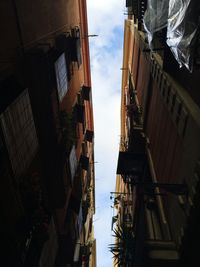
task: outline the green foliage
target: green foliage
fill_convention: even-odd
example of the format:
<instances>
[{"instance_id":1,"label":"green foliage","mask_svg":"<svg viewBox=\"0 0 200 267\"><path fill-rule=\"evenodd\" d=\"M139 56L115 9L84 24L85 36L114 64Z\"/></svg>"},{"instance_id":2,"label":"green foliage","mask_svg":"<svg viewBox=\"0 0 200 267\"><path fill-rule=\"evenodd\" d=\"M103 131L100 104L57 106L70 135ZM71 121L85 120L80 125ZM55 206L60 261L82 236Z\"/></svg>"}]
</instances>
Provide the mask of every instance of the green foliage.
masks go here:
<instances>
[{"instance_id":1,"label":"green foliage","mask_svg":"<svg viewBox=\"0 0 200 267\"><path fill-rule=\"evenodd\" d=\"M73 113L68 113L65 111L61 111L60 114L60 120L62 132L62 140L63 144L65 147L67 152L69 152L72 146L75 145L76 145L77 138L76 133L76 122L75 111L71 112Z\"/></svg>"},{"instance_id":2,"label":"green foliage","mask_svg":"<svg viewBox=\"0 0 200 267\"><path fill-rule=\"evenodd\" d=\"M110 252L113 254L113 258L115 259L118 266L123 267L128 267L133 266L134 254L135 238L132 229L123 225L122 226L118 226L113 230L115 239L117 241L113 244L110 244L109 247Z\"/></svg>"}]
</instances>

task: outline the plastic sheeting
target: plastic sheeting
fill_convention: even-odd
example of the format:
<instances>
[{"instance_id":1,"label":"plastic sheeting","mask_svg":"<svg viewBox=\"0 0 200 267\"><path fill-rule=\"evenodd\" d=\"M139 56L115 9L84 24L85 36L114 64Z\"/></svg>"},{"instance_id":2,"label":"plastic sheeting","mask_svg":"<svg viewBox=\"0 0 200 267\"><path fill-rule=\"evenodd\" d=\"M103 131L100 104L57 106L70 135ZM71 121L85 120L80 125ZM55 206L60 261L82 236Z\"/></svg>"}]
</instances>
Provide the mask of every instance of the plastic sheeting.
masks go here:
<instances>
[{"instance_id":1,"label":"plastic sheeting","mask_svg":"<svg viewBox=\"0 0 200 267\"><path fill-rule=\"evenodd\" d=\"M167 36L167 43L170 48L180 67L185 66L192 73L194 62L194 54L197 47L198 25L198 8L199 4L197 0L170 0L169 5L168 17Z\"/></svg>"},{"instance_id":2,"label":"plastic sheeting","mask_svg":"<svg viewBox=\"0 0 200 267\"><path fill-rule=\"evenodd\" d=\"M144 20L144 27L148 35L148 41L151 49L153 49L153 42L152 44L154 34L159 31L166 27L167 27L168 19L168 14L169 0L148 0L146 12L145 12L143 20Z\"/></svg>"},{"instance_id":3,"label":"plastic sheeting","mask_svg":"<svg viewBox=\"0 0 200 267\"><path fill-rule=\"evenodd\" d=\"M146 31L148 36L148 40L151 50L155 50L154 43L154 39L155 34L165 28L167 28L167 32L166 41L172 52L180 67L185 66L191 73L195 63L197 55L196 51L200 45L199 34L199 8L200 4L199 0L148 0L147 9L144 16L144 27Z\"/></svg>"}]
</instances>

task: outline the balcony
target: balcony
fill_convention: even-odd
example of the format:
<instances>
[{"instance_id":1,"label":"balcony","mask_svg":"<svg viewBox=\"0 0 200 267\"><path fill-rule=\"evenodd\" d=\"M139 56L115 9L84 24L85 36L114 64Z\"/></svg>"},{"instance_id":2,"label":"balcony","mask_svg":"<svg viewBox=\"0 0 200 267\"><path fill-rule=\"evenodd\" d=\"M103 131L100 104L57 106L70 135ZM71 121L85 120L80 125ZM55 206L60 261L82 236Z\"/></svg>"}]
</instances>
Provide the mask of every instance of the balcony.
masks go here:
<instances>
[{"instance_id":1,"label":"balcony","mask_svg":"<svg viewBox=\"0 0 200 267\"><path fill-rule=\"evenodd\" d=\"M159 206L156 201L156 198L151 196L152 197L145 197L144 200L145 200L144 207L146 226L146 237L144 242L146 261L147 266L155 266L162 267L160 266L173 267L178 266L179 259L179 255L177 246L172 237L169 230L169 223L162 220L162 216L160 216Z\"/></svg>"},{"instance_id":2,"label":"balcony","mask_svg":"<svg viewBox=\"0 0 200 267\"><path fill-rule=\"evenodd\" d=\"M120 212L117 217L117 221L115 224L114 234L115 234L117 238L115 244L110 247L113 252L114 256L117 260L121 261L122 259L128 261L131 266L137 266L164 267L174 267L178 266L179 258L179 254L175 243L172 239L170 235L166 236L163 230L165 228L159 214L158 210L159 208L155 199L146 195L140 191L136 189L136 201L133 213L131 213L126 204L126 201L121 202L120 207L121 207ZM126 258L123 253L129 254L129 251L131 251L131 257ZM118 219L119 215L121 215L121 220ZM122 242L125 244L121 247ZM131 244L129 248L129 243Z\"/></svg>"}]
</instances>

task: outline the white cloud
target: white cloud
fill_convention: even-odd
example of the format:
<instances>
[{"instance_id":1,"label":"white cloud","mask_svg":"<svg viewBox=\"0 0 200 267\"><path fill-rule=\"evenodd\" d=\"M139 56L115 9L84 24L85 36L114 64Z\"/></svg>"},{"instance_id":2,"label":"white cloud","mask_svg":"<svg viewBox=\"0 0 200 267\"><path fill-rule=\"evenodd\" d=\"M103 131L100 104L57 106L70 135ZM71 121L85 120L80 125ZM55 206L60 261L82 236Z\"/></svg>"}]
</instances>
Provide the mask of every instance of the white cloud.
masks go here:
<instances>
[{"instance_id":1,"label":"white cloud","mask_svg":"<svg viewBox=\"0 0 200 267\"><path fill-rule=\"evenodd\" d=\"M114 191L115 187L116 169L120 136L120 109L121 73L120 69L122 65L122 44L123 34L119 35L123 31L124 19L125 1L121 0L87 0L88 9L89 29L89 34L98 34L98 37L90 39L90 50L92 77L93 100L95 131L95 159L98 163L95 165L96 179L96 198L95 233L97 241L97 267L104 267L112 266L112 255L108 250L108 246L111 242L111 220L112 215L111 202L109 199L109 192Z\"/></svg>"},{"instance_id":2,"label":"white cloud","mask_svg":"<svg viewBox=\"0 0 200 267\"><path fill-rule=\"evenodd\" d=\"M102 249L98 249L98 253L97 266L101 266L99 267L106 266L104 267L112 266L112 255L109 251L108 249L108 245L112 243L111 230L111 221L112 211L109 205L109 209L107 208L100 212L99 219L97 217L95 225L97 227L96 228L97 248L101 248Z\"/></svg>"},{"instance_id":3,"label":"white cloud","mask_svg":"<svg viewBox=\"0 0 200 267\"><path fill-rule=\"evenodd\" d=\"M113 30L117 27L121 27L122 26L121 22L122 22L124 18L124 14L123 13L125 9L124 6L123 0L100 0L96 1L92 0L88 0L87 2L88 8L89 28L89 32L92 34L98 34L100 38L98 38L98 42L96 44L97 47L100 47L109 45L114 36Z\"/></svg>"}]
</instances>

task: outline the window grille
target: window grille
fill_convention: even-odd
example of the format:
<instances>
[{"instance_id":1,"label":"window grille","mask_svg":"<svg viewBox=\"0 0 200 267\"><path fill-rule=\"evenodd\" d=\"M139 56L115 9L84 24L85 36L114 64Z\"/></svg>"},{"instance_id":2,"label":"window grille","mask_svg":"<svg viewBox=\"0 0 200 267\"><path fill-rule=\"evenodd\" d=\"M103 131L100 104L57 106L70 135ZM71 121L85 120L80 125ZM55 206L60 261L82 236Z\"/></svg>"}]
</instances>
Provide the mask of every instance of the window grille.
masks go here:
<instances>
[{"instance_id":1,"label":"window grille","mask_svg":"<svg viewBox=\"0 0 200 267\"><path fill-rule=\"evenodd\" d=\"M13 171L14 175L19 176L28 168L36 153L38 149L38 142L34 122L31 107L28 91L29 90L25 90L0 116L0 122L5 141L7 148Z\"/></svg>"}]
</instances>

